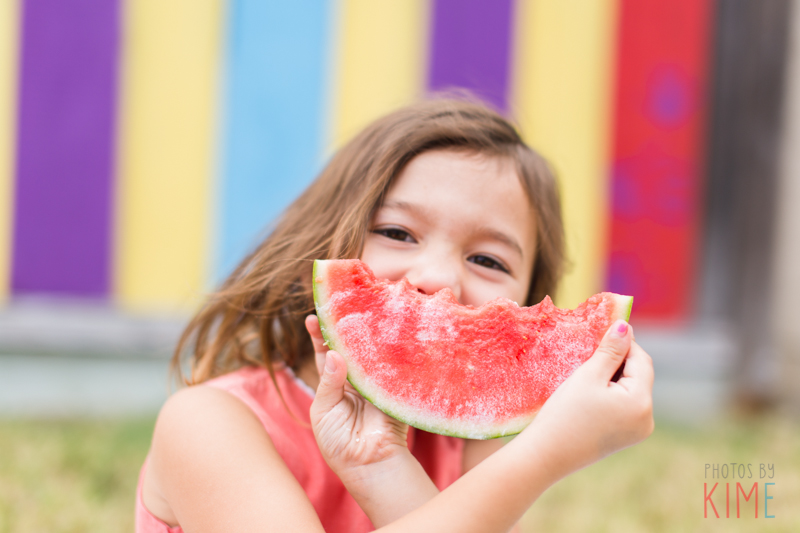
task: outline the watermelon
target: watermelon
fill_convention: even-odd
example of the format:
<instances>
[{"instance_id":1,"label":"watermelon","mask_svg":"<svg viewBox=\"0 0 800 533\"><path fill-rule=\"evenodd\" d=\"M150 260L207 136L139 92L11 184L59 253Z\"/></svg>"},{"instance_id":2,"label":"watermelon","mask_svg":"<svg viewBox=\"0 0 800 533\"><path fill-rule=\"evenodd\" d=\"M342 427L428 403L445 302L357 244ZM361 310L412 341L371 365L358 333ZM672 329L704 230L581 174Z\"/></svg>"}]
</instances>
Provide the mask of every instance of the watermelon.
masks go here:
<instances>
[{"instance_id":1,"label":"watermelon","mask_svg":"<svg viewBox=\"0 0 800 533\"><path fill-rule=\"evenodd\" d=\"M348 366L348 381L368 400L388 415L417 428L436 433L464 438L485 439L517 434L528 425L547 399L567 377L593 354L605 332L618 319L629 319L632 297L603 293L593 296L573 311L556 308L548 297L532 307L520 307L510 299L498 298L476 308L460 304L450 290L445 288L432 295L422 294L404 278L395 282L376 278L368 266L358 260L319 260L314 262L314 297L321 330L328 346L342 355Z\"/></svg>"}]
</instances>

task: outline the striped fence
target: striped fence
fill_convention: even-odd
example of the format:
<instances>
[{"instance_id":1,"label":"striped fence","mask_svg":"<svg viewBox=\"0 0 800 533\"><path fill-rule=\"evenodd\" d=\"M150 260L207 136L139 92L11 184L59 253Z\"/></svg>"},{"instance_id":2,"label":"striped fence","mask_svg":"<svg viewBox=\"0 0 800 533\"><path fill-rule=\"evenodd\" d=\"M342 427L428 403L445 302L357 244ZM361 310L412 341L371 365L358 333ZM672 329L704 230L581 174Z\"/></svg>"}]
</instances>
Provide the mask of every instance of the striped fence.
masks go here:
<instances>
[{"instance_id":1,"label":"striped fence","mask_svg":"<svg viewBox=\"0 0 800 533\"><path fill-rule=\"evenodd\" d=\"M562 286L559 303L569 307L604 288L635 295L637 318L678 319L691 315L701 223L710 56L714 1L710 0L229 0L6 0L0 3L0 298L46 295L98 299L140 312L187 309L228 273L286 205L311 181L332 152L368 122L431 91L456 87L470 89L516 121L527 140L551 161L561 181L569 252L573 265Z\"/></svg>"}]
</instances>

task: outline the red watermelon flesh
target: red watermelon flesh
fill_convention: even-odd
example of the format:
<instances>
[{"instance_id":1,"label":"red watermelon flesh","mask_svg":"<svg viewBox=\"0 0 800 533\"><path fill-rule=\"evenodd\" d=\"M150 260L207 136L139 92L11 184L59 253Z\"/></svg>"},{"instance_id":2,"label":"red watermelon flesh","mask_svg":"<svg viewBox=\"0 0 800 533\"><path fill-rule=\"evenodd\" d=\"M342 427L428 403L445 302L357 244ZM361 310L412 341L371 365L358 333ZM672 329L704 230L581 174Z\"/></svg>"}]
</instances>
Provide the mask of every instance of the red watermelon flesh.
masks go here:
<instances>
[{"instance_id":1,"label":"red watermelon flesh","mask_svg":"<svg viewBox=\"0 0 800 533\"><path fill-rule=\"evenodd\" d=\"M510 299L498 298L478 307L461 305L448 288L431 295L422 294L405 279L395 282L375 278L368 266L358 260L317 260L314 265L314 297L321 329L329 347L340 353L347 361L349 382L366 398L388 415L423 430L457 437L483 439L516 434L529 424L546 400L567 377L593 354L605 332L616 319L629 319L632 297L608 293L594 295L574 310L563 310L555 307L549 297L532 307L520 307Z\"/></svg>"}]
</instances>

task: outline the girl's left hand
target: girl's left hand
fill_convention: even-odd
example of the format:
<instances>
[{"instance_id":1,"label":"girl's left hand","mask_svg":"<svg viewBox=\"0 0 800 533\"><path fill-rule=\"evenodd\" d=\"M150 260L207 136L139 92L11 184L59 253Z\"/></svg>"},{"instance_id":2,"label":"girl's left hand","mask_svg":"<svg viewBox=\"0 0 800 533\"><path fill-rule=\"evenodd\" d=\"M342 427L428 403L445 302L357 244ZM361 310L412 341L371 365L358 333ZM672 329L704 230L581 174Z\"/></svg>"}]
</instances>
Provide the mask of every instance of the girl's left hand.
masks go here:
<instances>
[{"instance_id":1,"label":"girl's left hand","mask_svg":"<svg viewBox=\"0 0 800 533\"><path fill-rule=\"evenodd\" d=\"M328 465L337 474L376 527L393 521L421 505L437 494L438 490L407 448L408 426L386 415L365 399L347 382L347 366L341 355L326 348L316 315L310 315L304 322L313 342L320 380L310 412L312 428L320 450Z\"/></svg>"}]
</instances>

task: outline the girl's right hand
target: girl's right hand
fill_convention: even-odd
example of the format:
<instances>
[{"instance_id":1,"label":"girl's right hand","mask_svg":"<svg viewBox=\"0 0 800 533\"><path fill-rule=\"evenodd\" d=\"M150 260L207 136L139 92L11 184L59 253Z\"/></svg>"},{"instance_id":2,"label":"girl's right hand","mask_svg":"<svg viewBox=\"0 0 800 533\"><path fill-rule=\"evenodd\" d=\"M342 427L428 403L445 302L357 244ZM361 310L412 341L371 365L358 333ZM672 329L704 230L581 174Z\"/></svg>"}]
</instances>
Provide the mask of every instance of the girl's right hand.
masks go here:
<instances>
[{"instance_id":1,"label":"girl's right hand","mask_svg":"<svg viewBox=\"0 0 800 533\"><path fill-rule=\"evenodd\" d=\"M435 496L439 492L418 462L410 453L407 446L408 426L386 415L365 399L347 382L347 366L341 355L325 346L316 315L306 318L306 327L312 339L320 380L310 412L312 428L321 453L332 470L337 474L376 527L389 523L415 509Z\"/></svg>"},{"instance_id":2,"label":"girl's right hand","mask_svg":"<svg viewBox=\"0 0 800 533\"><path fill-rule=\"evenodd\" d=\"M624 320L617 320L606 333L595 353L564 382L547 401L533 422L519 437L534 438L544 446L538 449L547 454L547 462L555 479L559 479L604 457L641 441L651 434L654 427L652 408L653 365L649 356L633 339L632 329ZM624 362L624 367L621 378L615 382L611 378Z\"/></svg>"},{"instance_id":3,"label":"girl's right hand","mask_svg":"<svg viewBox=\"0 0 800 533\"><path fill-rule=\"evenodd\" d=\"M312 339L320 381L310 413L314 433L324 457L334 471L338 473L349 468L378 463L407 451L407 438L408 426L386 415L363 398L347 381L347 367L341 355L325 346L316 316L310 315L306 320L306 327Z\"/></svg>"}]
</instances>

